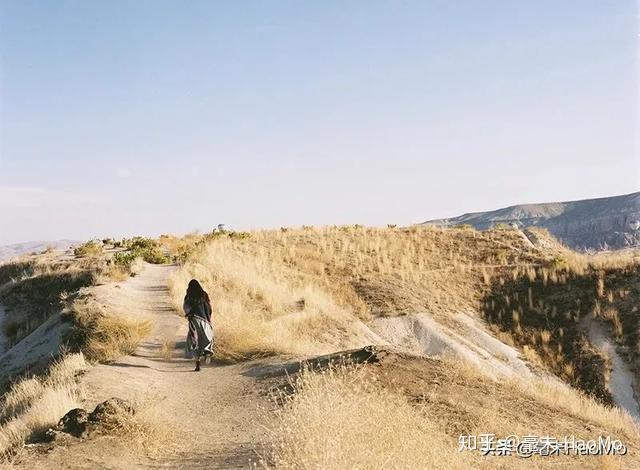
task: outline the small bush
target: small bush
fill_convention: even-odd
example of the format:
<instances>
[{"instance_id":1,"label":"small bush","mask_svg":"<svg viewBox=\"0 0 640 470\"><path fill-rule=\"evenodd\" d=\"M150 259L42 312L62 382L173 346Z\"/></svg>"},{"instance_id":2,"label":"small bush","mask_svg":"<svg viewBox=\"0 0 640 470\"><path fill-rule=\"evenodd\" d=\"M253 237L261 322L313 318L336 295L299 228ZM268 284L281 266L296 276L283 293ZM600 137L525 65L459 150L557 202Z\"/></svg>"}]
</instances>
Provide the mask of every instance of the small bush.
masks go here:
<instances>
[{"instance_id":1,"label":"small bush","mask_svg":"<svg viewBox=\"0 0 640 470\"><path fill-rule=\"evenodd\" d=\"M129 249L133 251L138 250L143 250L150 249L158 247L158 243L154 240L146 237L136 236L126 242L125 244Z\"/></svg>"},{"instance_id":2,"label":"small bush","mask_svg":"<svg viewBox=\"0 0 640 470\"><path fill-rule=\"evenodd\" d=\"M170 258L165 254L157 247L140 250L134 250L133 253L141 257L147 262L153 264L165 264L170 262Z\"/></svg>"},{"instance_id":3,"label":"small bush","mask_svg":"<svg viewBox=\"0 0 640 470\"><path fill-rule=\"evenodd\" d=\"M158 242L152 239L138 236L128 240L124 240L123 244L129 251L116 253L113 258L114 265L129 268L136 258L141 258L145 261L152 264L162 264L169 263L171 260L162 250Z\"/></svg>"},{"instance_id":4,"label":"small bush","mask_svg":"<svg viewBox=\"0 0 640 470\"><path fill-rule=\"evenodd\" d=\"M136 253L130 252L119 252L115 253L112 259L112 263L117 266L128 268L130 267L137 257Z\"/></svg>"},{"instance_id":5,"label":"small bush","mask_svg":"<svg viewBox=\"0 0 640 470\"><path fill-rule=\"evenodd\" d=\"M101 254L103 250L103 246L102 246L101 242L95 240L91 240L75 248L74 249L74 256L79 257L96 256Z\"/></svg>"}]
</instances>

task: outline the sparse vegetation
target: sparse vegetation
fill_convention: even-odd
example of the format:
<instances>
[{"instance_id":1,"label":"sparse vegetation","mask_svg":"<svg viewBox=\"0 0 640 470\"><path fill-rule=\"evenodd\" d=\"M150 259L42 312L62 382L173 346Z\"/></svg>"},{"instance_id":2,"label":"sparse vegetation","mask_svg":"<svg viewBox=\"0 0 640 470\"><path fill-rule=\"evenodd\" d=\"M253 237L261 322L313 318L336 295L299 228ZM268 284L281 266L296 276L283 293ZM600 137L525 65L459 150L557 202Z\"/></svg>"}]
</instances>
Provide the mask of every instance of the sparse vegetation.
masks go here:
<instances>
[{"instance_id":1,"label":"sparse vegetation","mask_svg":"<svg viewBox=\"0 0 640 470\"><path fill-rule=\"evenodd\" d=\"M4 282L0 290L0 302L7 307L8 315L4 333L12 343L20 340L40 325L53 314L58 312L63 308L64 300L69 294L75 292L84 287L94 284L105 269L104 261L97 259L61 260L44 256L42 257L8 263L0 266L0 276Z\"/></svg>"},{"instance_id":2,"label":"sparse vegetation","mask_svg":"<svg viewBox=\"0 0 640 470\"><path fill-rule=\"evenodd\" d=\"M637 300L640 296L639 274L640 264L630 257L622 258L603 256L591 258L568 253L561 257L556 256L546 266L514 268L510 275L496 279L492 289L485 299L484 310L487 319L512 337L516 344L535 351L538 358L554 373L568 382L608 403L612 403L608 388L609 359L590 344L587 337L585 319L598 318L608 323L621 352L638 375L640 365L639 338L640 318L638 314Z\"/></svg>"},{"instance_id":3,"label":"sparse vegetation","mask_svg":"<svg viewBox=\"0 0 640 470\"><path fill-rule=\"evenodd\" d=\"M186 283L194 277L202 281L214 300L219 359L231 361L278 353L320 353L363 344L369 337L363 322L372 316L393 315L427 311L446 324L451 312L483 312L503 340L521 347L524 354L536 364L607 403L612 403L607 388L608 359L592 346L579 330L578 319L597 310L600 317L611 323L622 351L630 362L638 364L638 317L634 313L634 301L640 295L631 284L638 268L628 257L585 257L565 249L543 231L532 231L545 249L536 248L519 230L494 230L444 229L432 227L403 229L369 229L352 227L255 232L249 238L205 237L195 244L184 265L171 281L175 305L180 308ZM598 275L610 280L598 300L596 286Z\"/></svg>"},{"instance_id":4,"label":"sparse vegetation","mask_svg":"<svg viewBox=\"0 0 640 470\"><path fill-rule=\"evenodd\" d=\"M139 344L149 333L151 329L151 322L143 319L137 320L118 316L111 314L101 305L91 298L83 297L74 301L69 307L66 313L73 322L73 327L66 340L67 344L74 350L83 352L87 360L91 362L110 362L124 355L133 353Z\"/></svg>"},{"instance_id":5,"label":"sparse vegetation","mask_svg":"<svg viewBox=\"0 0 640 470\"><path fill-rule=\"evenodd\" d=\"M632 456L639 443L640 431L636 423L626 414L606 407L570 388L548 382L511 381L506 383L489 380L469 365L455 361L413 357L382 353L375 357L372 364L351 365L343 364L326 368L306 369L290 378L290 383L274 396L278 408L276 425L273 429L273 446L263 463L265 467L286 468L485 468L515 468L523 465L523 459L514 456L484 457L477 451L458 452L458 436L492 433L499 437L533 435L574 436L578 439L592 439L602 435L617 436L629 446L629 455L622 457L560 456L527 458L527 463L536 468L554 468L561 466L600 468L605 464L617 467L623 462L631 467L636 460Z\"/></svg>"},{"instance_id":6,"label":"sparse vegetation","mask_svg":"<svg viewBox=\"0 0 640 470\"><path fill-rule=\"evenodd\" d=\"M131 239L123 241L123 245L129 250L129 254L134 258L140 257L145 261L152 264L162 264L170 262L170 260L168 256L162 252L161 247L158 241L149 238L141 237L135 237Z\"/></svg>"},{"instance_id":7,"label":"sparse vegetation","mask_svg":"<svg viewBox=\"0 0 640 470\"><path fill-rule=\"evenodd\" d=\"M304 372L293 381L293 395L281 394L276 401L285 404L278 414L279 421L274 433L274 446L271 458L275 467L305 469L330 468L334 469L391 467L396 468L448 468L469 466L470 460L467 455L456 452L456 439L442 432L442 428L428 416L428 410L423 406L414 406L402 395L376 385L374 381L368 380L363 369L342 367L326 369L320 373ZM366 439L363 435L364 430L368 430Z\"/></svg>"},{"instance_id":8,"label":"sparse vegetation","mask_svg":"<svg viewBox=\"0 0 640 470\"><path fill-rule=\"evenodd\" d=\"M448 230L432 228L389 229L349 228L317 228L313 230L264 231L252 233L250 237L206 237L195 243L180 271L174 275L170 283L176 307L180 309L187 282L195 276L203 283L214 299L216 314L217 349L221 359L233 360L283 352L305 353L330 351L345 345L360 344L369 337L361 322L373 315L391 315L427 311L446 319L450 311L472 311L478 308L487 273L509 264L542 262L540 253L520 234L514 231L492 232ZM299 309L301 299L305 300L303 309Z\"/></svg>"},{"instance_id":9,"label":"sparse vegetation","mask_svg":"<svg viewBox=\"0 0 640 470\"><path fill-rule=\"evenodd\" d=\"M87 270L90 284L101 275L128 277L146 253L157 253L183 262L169 282L175 307L180 309L188 280L198 278L213 298L217 359L228 363L277 354L314 355L363 346L379 340L366 324L372 317L428 312L444 325L451 320L451 313L485 314L499 339L520 348L527 359L584 391L584 395L553 381L492 381L459 362L401 356L389 363L304 371L277 395L277 426L272 430L273 446L263 462L266 467L325 468L383 465L401 467L482 467L486 462L474 453L456 453L459 434L495 433L499 436L535 433L591 437L606 433L622 437L635 453L640 439L637 427L626 413L602 405L613 403L606 387L608 359L592 347L579 328L581 319L592 316L608 323L622 353L631 364L639 364L637 298L638 259L631 256L584 256L568 251L541 232L533 239L518 230L474 230L464 227L442 228L428 227L372 229L355 225L236 233L220 231L177 238L165 234L157 241L140 237L123 241L124 251L110 251L47 267L35 260L0 267L0 295L32 302L30 288L21 299L19 285L44 275ZM109 362L134 351L152 327L147 321L115 316L88 295L77 294L82 284L64 283L57 290L55 309L65 306L73 327L66 340L73 351L81 351L88 362ZM12 452L43 427L27 415L34 409L27 398L45 379L15 384L0 417L0 441ZM110 433L134 441L138 435L141 448L150 449L164 438L143 421L128 413L115 420ZM168 335L160 346L159 355L170 361L175 345ZM562 464L596 465L603 462L562 459ZM9 321L5 326L17 337L21 327ZM549 460L531 460L542 469L549 465ZM371 439L362 439L362 429L373 430ZM510 468L519 462L508 458L500 461ZM75 394L70 399L54 398L71 407Z\"/></svg>"},{"instance_id":10,"label":"sparse vegetation","mask_svg":"<svg viewBox=\"0 0 640 470\"><path fill-rule=\"evenodd\" d=\"M85 257L98 256L102 254L103 250L103 245L101 241L95 240L91 240L77 247L73 250L75 257Z\"/></svg>"},{"instance_id":11,"label":"sparse vegetation","mask_svg":"<svg viewBox=\"0 0 640 470\"><path fill-rule=\"evenodd\" d=\"M0 404L0 462L5 462L13 456L32 436L40 434L57 423L61 416L71 409L80 406L80 392L75 379L76 375L87 367L82 354L71 354L60 359L52 364L48 373L42 377L26 378L14 384L8 392L1 397Z\"/></svg>"}]
</instances>

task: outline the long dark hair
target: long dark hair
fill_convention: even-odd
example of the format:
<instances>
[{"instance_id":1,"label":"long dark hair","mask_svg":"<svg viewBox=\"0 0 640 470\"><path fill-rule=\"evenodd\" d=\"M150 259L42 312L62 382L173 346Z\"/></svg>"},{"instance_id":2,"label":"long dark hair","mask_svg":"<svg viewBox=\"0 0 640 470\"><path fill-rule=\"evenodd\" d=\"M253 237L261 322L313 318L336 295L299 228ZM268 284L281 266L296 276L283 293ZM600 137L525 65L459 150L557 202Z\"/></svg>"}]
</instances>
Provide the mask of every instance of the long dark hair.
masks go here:
<instances>
[{"instance_id":1,"label":"long dark hair","mask_svg":"<svg viewBox=\"0 0 640 470\"><path fill-rule=\"evenodd\" d=\"M193 304L194 304L202 300L209 302L209 296L204 290L201 285L196 279L193 279L189 282L185 298L185 300Z\"/></svg>"}]
</instances>

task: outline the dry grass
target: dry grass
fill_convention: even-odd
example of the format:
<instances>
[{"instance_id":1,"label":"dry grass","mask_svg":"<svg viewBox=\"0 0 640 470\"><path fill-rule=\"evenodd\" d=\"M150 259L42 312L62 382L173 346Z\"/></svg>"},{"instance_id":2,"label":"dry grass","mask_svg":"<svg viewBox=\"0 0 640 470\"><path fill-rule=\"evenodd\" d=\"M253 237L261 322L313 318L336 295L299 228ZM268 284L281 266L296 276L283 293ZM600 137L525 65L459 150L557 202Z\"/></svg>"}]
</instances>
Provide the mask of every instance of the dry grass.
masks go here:
<instances>
[{"instance_id":1,"label":"dry grass","mask_svg":"<svg viewBox=\"0 0 640 470\"><path fill-rule=\"evenodd\" d=\"M105 268L105 263L95 259L63 260L52 254L46 254L35 257L30 257L0 265L0 300L7 308L7 319L4 325L4 333L12 343L19 341L33 331L52 315L62 310L65 298L82 288L94 284Z\"/></svg>"},{"instance_id":2,"label":"dry grass","mask_svg":"<svg viewBox=\"0 0 640 470\"><path fill-rule=\"evenodd\" d=\"M510 335L512 341L522 347L527 357L536 359L564 380L610 403L611 398L607 389L608 373L610 366L608 357L590 345L585 330L585 319L598 318L608 323L619 350L640 379L640 319L638 312L640 261L633 253L586 256L568 252L548 266L519 267L496 278L484 299L482 310L488 320L499 328L503 334Z\"/></svg>"},{"instance_id":3,"label":"dry grass","mask_svg":"<svg viewBox=\"0 0 640 470\"><path fill-rule=\"evenodd\" d=\"M431 228L418 228L406 230L344 227L336 228L253 232L246 238L218 237L203 244L171 279L170 286L176 307L181 308L186 285L191 278L200 279L214 301L214 320L220 355L225 359L233 360L277 353L317 353L358 346L374 339L361 322L375 315L389 315L425 311L446 317L450 311L471 310L479 306L481 289L489 272L507 265L533 262L541 256L519 232L509 231L442 230Z\"/></svg>"},{"instance_id":4,"label":"dry grass","mask_svg":"<svg viewBox=\"0 0 640 470\"><path fill-rule=\"evenodd\" d=\"M307 370L297 377L293 383L294 395L280 395L277 400L285 402L278 414L278 425L273 431L274 441L270 463L277 468L317 469L322 468L340 469L365 468L469 468L470 461L467 456L456 452L457 441L444 433L439 425L429 418L427 408L412 405L402 395L377 387L375 383L367 380L362 370L343 366L314 373Z\"/></svg>"},{"instance_id":5,"label":"dry grass","mask_svg":"<svg viewBox=\"0 0 640 470\"><path fill-rule=\"evenodd\" d=\"M637 425L625 413L605 407L567 387L546 383L541 385L531 382L517 381L505 383L493 382L466 363L391 355L378 356L379 362L355 367L340 366L327 370L305 371L291 380L292 394L283 393L276 396L278 407L276 425L272 430L274 443L270 455L265 456L264 466L283 468L519 468L526 462L532 468L618 468L623 464L630 469L639 464L637 454L640 438ZM518 457L483 457L477 452L458 452L458 436L478 434L493 433L498 437L531 435L559 437L574 436L578 439L594 439L601 435L622 439L629 449L627 456L599 458L590 456L535 457L524 461Z\"/></svg>"},{"instance_id":6,"label":"dry grass","mask_svg":"<svg viewBox=\"0 0 640 470\"><path fill-rule=\"evenodd\" d=\"M110 362L124 355L133 353L142 340L150 333L152 324L149 320L130 319L111 314L101 305L89 297L83 297L74 301L70 307L68 313L71 317L74 325L67 340L71 347L82 351L89 362Z\"/></svg>"},{"instance_id":7,"label":"dry grass","mask_svg":"<svg viewBox=\"0 0 640 470\"><path fill-rule=\"evenodd\" d=\"M116 438L120 444L126 445L127 449L135 455L144 455L148 457L155 457L168 454L175 450L177 443L177 435L172 420L176 420L174 416L170 417L163 413L159 404L162 399L156 396L146 395L133 403L134 413L122 408L117 408L105 417L102 430L107 432L109 436Z\"/></svg>"},{"instance_id":8,"label":"dry grass","mask_svg":"<svg viewBox=\"0 0 640 470\"><path fill-rule=\"evenodd\" d=\"M166 360L171 360L174 355L174 351L176 344L173 337L164 337L162 340L161 349L161 353L162 357Z\"/></svg>"},{"instance_id":9,"label":"dry grass","mask_svg":"<svg viewBox=\"0 0 640 470\"><path fill-rule=\"evenodd\" d=\"M538 379L534 380L513 380L506 385L513 388L514 393L524 393L534 398L540 402L550 407L559 407L576 417L596 423L604 428L636 440L640 439L640 427L628 413L616 407L608 407L589 396L560 382L549 380Z\"/></svg>"},{"instance_id":10,"label":"dry grass","mask_svg":"<svg viewBox=\"0 0 640 470\"><path fill-rule=\"evenodd\" d=\"M80 391L76 383L75 378L78 373L87 367L82 354L70 354L52 364L47 375L42 378L28 378L14 384L11 388L2 398L0 403L0 460L8 459L18 451L31 435L43 432L50 427L55 425L62 416L69 410L80 406Z\"/></svg>"},{"instance_id":11,"label":"dry grass","mask_svg":"<svg viewBox=\"0 0 640 470\"><path fill-rule=\"evenodd\" d=\"M189 237L182 242L170 239L175 249L193 252L169 283L175 306L181 308L186 285L191 278L200 279L214 302L214 325L219 359L232 361L278 353L317 354L378 342L376 337L366 326L366 321L373 316L427 312L446 325L452 312L482 312L496 327L494 332L509 343L522 347L526 358L606 402L612 402L607 387L608 359L592 347L581 331L580 319L591 313L610 323L621 353L632 364L640 364L640 319L637 304L640 292L637 276L640 259L636 251L588 256L565 249L543 230L527 230L537 247L519 230L490 230L482 232L463 228L372 229L359 227L329 227L252 232L249 237Z\"/></svg>"}]
</instances>

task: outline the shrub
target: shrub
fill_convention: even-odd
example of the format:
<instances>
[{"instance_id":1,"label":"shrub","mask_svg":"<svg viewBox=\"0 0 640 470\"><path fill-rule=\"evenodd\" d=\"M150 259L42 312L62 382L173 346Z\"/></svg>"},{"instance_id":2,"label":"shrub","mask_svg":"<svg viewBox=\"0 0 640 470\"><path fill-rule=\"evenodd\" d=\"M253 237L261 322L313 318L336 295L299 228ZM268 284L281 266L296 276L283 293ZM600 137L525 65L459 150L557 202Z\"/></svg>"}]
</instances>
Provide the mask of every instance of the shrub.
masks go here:
<instances>
[{"instance_id":1,"label":"shrub","mask_svg":"<svg viewBox=\"0 0 640 470\"><path fill-rule=\"evenodd\" d=\"M133 251L138 250L144 250L158 247L158 243L154 240L146 237L136 236L126 242L125 244L129 249Z\"/></svg>"},{"instance_id":2,"label":"shrub","mask_svg":"<svg viewBox=\"0 0 640 470\"><path fill-rule=\"evenodd\" d=\"M113 260L114 264L126 268L130 267L136 258L141 258L145 261L152 264L162 264L170 262L170 258L163 252L158 242L150 238L138 236L123 241L123 245L130 251L115 254Z\"/></svg>"},{"instance_id":3,"label":"shrub","mask_svg":"<svg viewBox=\"0 0 640 470\"><path fill-rule=\"evenodd\" d=\"M74 249L74 256L79 257L96 256L101 254L103 250L103 247L101 242L95 240L91 240L75 248Z\"/></svg>"},{"instance_id":4,"label":"shrub","mask_svg":"<svg viewBox=\"0 0 640 470\"><path fill-rule=\"evenodd\" d=\"M112 259L112 263L117 266L126 267L124 268L129 268L138 256L132 252L119 252L115 253Z\"/></svg>"},{"instance_id":5,"label":"shrub","mask_svg":"<svg viewBox=\"0 0 640 470\"><path fill-rule=\"evenodd\" d=\"M153 264L164 264L170 262L170 258L165 254L157 247L140 250L135 250L131 253L141 257L147 262Z\"/></svg>"}]
</instances>

